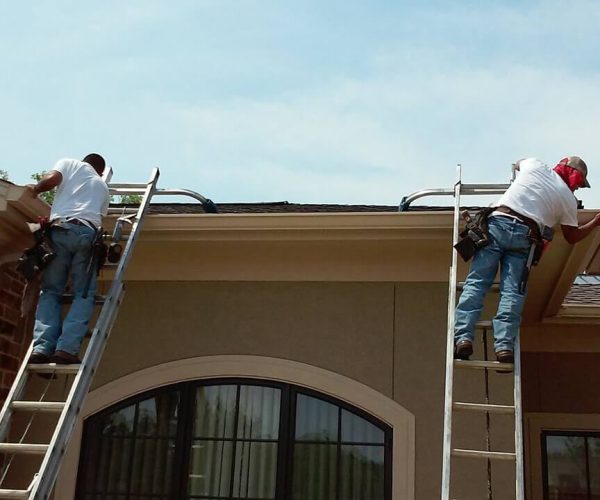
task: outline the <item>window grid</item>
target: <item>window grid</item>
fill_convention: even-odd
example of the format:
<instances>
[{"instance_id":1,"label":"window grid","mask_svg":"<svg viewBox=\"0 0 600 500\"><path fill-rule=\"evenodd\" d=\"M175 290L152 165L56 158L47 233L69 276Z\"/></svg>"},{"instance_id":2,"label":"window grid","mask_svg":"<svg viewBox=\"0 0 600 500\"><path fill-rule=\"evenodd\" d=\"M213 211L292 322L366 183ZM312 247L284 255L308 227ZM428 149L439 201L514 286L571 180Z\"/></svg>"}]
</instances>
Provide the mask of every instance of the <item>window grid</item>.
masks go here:
<instances>
[{"instance_id":1,"label":"window grid","mask_svg":"<svg viewBox=\"0 0 600 500\"><path fill-rule=\"evenodd\" d=\"M216 441L207 437L192 437L195 391L200 386L236 385L234 438L217 438L221 442L230 442L234 445L231 463L235 464L238 443L277 443L277 462L275 500L291 498L295 443L304 444L328 444L336 446L336 499L339 500L341 492L341 452L343 446L368 446L384 448L384 500L391 500L392 472L392 430L361 410L336 399L311 390L291 385L250 379L240 379L226 378L200 382L196 381L179 383L142 394L121 402L89 418L85 423L77 485L76 499L105 499L133 500L141 498L164 499L232 500L238 498L233 496L233 472L230 481L228 496L214 496L190 495L187 490L191 448L194 442ZM98 488L98 477L94 477L94 491L84 491L87 482L84 477L86 452L92 440L103 436L92 436L93 430L99 430L94 423L104 417L135 404L135 413L133 429L130 437L120 436L123 440L130 440L134 443L161 439L174 441L175 453L171 467L180 474L174 474L169 494L156 494L135 492L131 491L132 479L130 475L125 493ZM243 438L238 436L240 393L242 386L271 387L280 391L279 439ZM330 442L295 439L296 419L296 405L298 395L315 398L337 407L337 442ZM175 436L158 434L158 425L153 435L137 435L140 402L169 392L178 393L178 415ZM384 432L384 442L342 440L342 414L343 410L368 422ZM136 456L133 448L127 467L130 473ZM266 500L258 497L243 496L244 500ZM114 446L111 439L108 446Z\"/></svg>"}]
</instances>

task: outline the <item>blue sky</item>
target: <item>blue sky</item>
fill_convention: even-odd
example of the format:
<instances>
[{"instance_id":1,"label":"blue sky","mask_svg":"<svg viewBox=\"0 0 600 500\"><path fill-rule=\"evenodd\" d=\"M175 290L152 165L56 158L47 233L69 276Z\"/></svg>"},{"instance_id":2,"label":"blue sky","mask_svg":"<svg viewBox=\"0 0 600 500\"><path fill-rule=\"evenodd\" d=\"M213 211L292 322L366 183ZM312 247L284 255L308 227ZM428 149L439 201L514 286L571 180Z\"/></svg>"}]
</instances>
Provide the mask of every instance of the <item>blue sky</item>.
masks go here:
<instances>
[{"instance_id":1,"label":"blue sky","mask_svg":"<svg viewBox=\"0 0 600 500\"><path fill-rule=\"evenodd\" d=\"M0 0L3 14L0 20L1 88L0 165L15 182L27 183L32 172L48 169L60 157L81 157L92 150L102 153L115 170L115 181L145 181L152 166L161 167L161 186L194 189L218 202L270 201L397 204L405 194L424 188L452 186L456 163L462 163L465 182L507 182L513 160L533 155L553 164L566 155L579 154L589 163L592 189L577 192L588 208L600 207L600 151L597 137L600 112L600 1L470 1L204 0L158 1L146 0L86 2L60 0L20 2Z\"/></svg>"}]
</instances>

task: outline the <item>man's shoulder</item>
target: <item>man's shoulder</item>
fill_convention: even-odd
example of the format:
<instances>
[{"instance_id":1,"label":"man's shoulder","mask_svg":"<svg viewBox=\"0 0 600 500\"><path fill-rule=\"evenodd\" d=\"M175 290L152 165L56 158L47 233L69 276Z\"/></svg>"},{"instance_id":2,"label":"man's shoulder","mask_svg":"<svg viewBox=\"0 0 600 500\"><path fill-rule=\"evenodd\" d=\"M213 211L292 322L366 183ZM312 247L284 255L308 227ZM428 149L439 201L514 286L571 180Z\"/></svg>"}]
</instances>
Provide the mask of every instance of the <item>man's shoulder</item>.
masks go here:
<instances>
[{"instance_id":1,"label":"man's shoulder","mask_svg":"<svg viewBox=\"0 0 600 500\"><path fill-rule=\"evenodd\" d=\"M67 158L62 158L57 161L54 165L52 169L58 171L62 173L69 171L73 171L85 164L79 160Z\"/></svg>"}]
</instances>

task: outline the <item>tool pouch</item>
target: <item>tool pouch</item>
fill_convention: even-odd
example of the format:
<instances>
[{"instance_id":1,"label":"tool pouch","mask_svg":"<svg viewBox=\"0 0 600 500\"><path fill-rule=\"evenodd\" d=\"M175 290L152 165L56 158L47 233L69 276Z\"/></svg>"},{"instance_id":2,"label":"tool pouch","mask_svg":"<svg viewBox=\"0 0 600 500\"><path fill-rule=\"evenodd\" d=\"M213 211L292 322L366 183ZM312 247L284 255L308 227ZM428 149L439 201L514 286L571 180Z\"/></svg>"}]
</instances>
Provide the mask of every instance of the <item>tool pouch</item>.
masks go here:
<instances>
[{"instance_id":1,"label":"tool pouch","mask_svg":"<svg viewBox=\"0 0 600 500\"><path fill-rule=\"evenodd\" d=\"M92 256L90 266L92 263L95 265L95 269L90 269L90 272L95 272L98 276L106 261L109 250L108 246L104 241L107 235L102 232L102 228L99 228L96 233L96 236L92 248Z\"/></svg>"},{"instance_id":2,"label":"tool pouch","mask_svg":"<svg viewBox=\"0 0 600 500\"><path fill-rule=\"evenodd\" d=\"M453 246L465 262L469 261L479 249L488 245L490 241L489 238L487 219L494 209L489 206L478 211L472 219L467 210L463 211L461 215L466 222L466 227L459 235L459 241Z\"/></svg>"},{"instance_id":3,"label":"tool pouch","mask_svg":"<svg viewBox=\"0 0 600 500\"><path fill-rule=\"evenodd\" d=\"M28 224L30 229L33 234L36 243L31 248L26 249L18 261L16 269L28 282L33 281L49 264L53 260L55 256L51 245L50 232L51 225L46 221L42 221L38 224Z\"/></svg>"},{"instance_id":4,"label":"tool pouch","mask_svg":"<svg viewBox=\"0 0 600 500\"><path fill-rule=\"evenodd\" d=\"M536 245L533 257L532 264L534 266L538 265L539 262L545 251L548 249L549 245L553 238L554 232L553 228L548 226L544 226L542 232L530 232L530 238Z\"/></svg>"}]
</instances>

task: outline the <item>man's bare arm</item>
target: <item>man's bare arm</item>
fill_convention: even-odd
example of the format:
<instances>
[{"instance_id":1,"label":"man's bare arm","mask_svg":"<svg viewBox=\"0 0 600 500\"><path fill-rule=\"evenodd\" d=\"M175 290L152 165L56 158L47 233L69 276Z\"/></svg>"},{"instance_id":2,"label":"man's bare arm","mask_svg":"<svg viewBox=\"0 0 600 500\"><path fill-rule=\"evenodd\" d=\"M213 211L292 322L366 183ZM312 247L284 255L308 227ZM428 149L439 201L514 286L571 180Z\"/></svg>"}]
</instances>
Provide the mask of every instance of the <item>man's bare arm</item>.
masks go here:
<instances>
[{"instance_id":1,"label":"man's bare arm","mask_svg":"<svg viewBox=\"0 0 600 500\"><path fill-rule=\"evenodd\" d=\"M589 235L596 227L600 226L600 213L594 216L591 220L584 224L578 227L571 226L561 225L561 229L566 241L571 244L574 244L580 241Z\"/></svg>"},{"instance_id":2,"label":"man's bare arm","mask_svg":"<svg viewBox=\"0 0 600 500\"><path fill-rule=\"evenodd\" d=\"M55 170L51 170L41 178L37 184L28 186L33 195L36 196L41 193L49 191L54 188L58 186L62 181L62 174Z\"/></svg>"}]
</instances>

